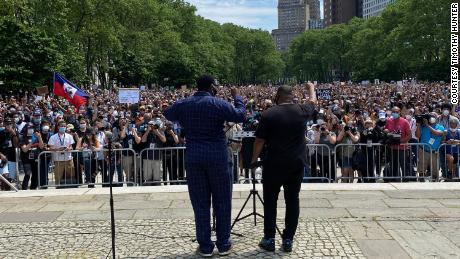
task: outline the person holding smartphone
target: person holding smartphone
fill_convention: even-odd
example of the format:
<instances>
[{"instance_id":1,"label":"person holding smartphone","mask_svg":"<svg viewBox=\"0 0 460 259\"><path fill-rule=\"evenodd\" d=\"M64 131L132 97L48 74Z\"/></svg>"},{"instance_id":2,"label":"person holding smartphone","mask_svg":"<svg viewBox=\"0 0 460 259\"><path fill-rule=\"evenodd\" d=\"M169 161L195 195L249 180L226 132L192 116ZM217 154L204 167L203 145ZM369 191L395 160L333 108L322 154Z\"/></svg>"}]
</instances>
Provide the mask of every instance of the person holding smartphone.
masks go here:
<instances>
[{"instance_id":1,"label":"person holding smartphone","mask_svg":"<svg viewBox=\"0 0 460 259\"><path fill-rule=\"evenodd\" d=\"M127 118L122 118L124 119L120 119L120 123L119 125L120 129L119 134L119 140L121 145L123 149L133 149L138 146L141 142L141 138L138 134L137 130L134 123L128 123ZM128 182L128 186L135 184L137 179L134 165L135 153L132 151L122 151L122 158L121 162L122 164L122 168L126 176L126 181Z\"/></svg>"},{"instance_id":2,"label":"person holding smartphone","mask_svg":"<svg viewBox=\"0 0 460 259\"><path fill-rule=\"evenodd\" d=\"M156 182L161 181L162 176L161 169L162 164L160 156L160 151L154 149L157 148L161 148L166 141L166 138L162 129L161 128L161 121L156 120L148 122L147 130L143 135L141 140L144 145L144 147L149 149L148 151L143 153L143 180L148 184L152 184L152 182Z\"/></svg>"}]
</instances>

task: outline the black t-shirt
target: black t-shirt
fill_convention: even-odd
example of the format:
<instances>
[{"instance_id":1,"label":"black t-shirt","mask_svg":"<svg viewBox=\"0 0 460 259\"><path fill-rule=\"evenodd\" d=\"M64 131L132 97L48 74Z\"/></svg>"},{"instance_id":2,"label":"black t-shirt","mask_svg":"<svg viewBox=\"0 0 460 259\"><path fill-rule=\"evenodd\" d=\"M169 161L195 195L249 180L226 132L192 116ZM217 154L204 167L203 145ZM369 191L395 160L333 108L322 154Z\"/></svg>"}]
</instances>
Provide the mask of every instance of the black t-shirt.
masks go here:
<instances>
[{"instance_id":1,"label":"black t-shirt","mask_svg":"<svg viewBox=\"0 0 460 259\"><path fill-rule=\"evenodd\" d=\"M257 129L255 133L256 137L266 140L266 151L264 161L265 165L270 165L286 167L300 166L306 164L306 142L305 137L306 127L305 122L312 119L316 113L315 108L312 104L303 105L295 104L285 104L275 106L263 113Z\"/></svg>"},{"instance_id":2,"label":"black t-shirt","mask_svg":"<svg viewBox=\"0 0 460 259\"><path fill-rule=\"evenodd\" d=\"M149 150L143 152L142 159L150 159L159 160L161 155L161 151L157 150L153 150L153 148L162 148L163 146L163 142L153 133L151 131L147 137L147 142L143 143L144 144L144 148L149 149Z\"/></svg>"},{"instance_id":3,"label":"black t-shirt","mask_svg":"<svg viewBox=\"0 0 460 259\"><path fill-rule=\"evenodd\" d=\"M14 142L16 138L19 143L19 139L17 135L13 136L5 131L0 132L0 153L1 153L6 156L9 162L16 162L16 153L14 143Z\"/></svg>"},{"instance_id":4,"label":"black t-shirt","mask_svg":"<svg viewBox=\"0 0 460 259\"><path fill-rule=\"evenodd\" d=\"M169 133L165 131L164 134L165 134L166 142L161 145L164 147L176 147L177 145L174 140L174 137Z\"/></svg>"}]
</instances>

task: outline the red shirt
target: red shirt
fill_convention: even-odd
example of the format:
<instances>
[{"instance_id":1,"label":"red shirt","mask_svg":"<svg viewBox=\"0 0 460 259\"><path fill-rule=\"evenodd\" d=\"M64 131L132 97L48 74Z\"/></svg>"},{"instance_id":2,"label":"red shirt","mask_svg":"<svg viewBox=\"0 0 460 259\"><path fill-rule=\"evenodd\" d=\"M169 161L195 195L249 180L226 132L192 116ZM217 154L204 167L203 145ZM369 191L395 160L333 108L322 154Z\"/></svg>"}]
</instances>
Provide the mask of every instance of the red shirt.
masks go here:
<instances>
[{"instance_id":1,"label":"red shirt","mask_svg":"<svg viewBox=\"0 0 460 259\"><path fill-rule=\"evenodd\" d=\"M392 118L389 118L386 123L385 128L386 129L391 133L397 134L401 134L401 139L408 138L406 137L411 136L411 131L409 122L405 119L404 118L400 118L396 120ZM410 147L407 145L392 145L391 148L395 149L404 150L402 149L407 149Z\"/></svg>"}]
</instances>

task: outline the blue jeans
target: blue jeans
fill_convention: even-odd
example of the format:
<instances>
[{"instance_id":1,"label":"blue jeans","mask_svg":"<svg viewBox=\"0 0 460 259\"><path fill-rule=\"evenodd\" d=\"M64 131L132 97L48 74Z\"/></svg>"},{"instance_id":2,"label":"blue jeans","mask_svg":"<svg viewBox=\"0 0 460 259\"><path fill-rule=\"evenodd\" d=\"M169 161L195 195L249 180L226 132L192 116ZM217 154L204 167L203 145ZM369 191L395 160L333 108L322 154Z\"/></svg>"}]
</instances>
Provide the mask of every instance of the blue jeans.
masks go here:
<instances>
[{"instance_id":1,"label":"blue jeans","mask_svg":"<svg viewBox=\"0 0 460 259\"><path fill-rule=\"evenodd\" d=\"M17 169L16 162L8 162L8 166L9 178L16 180L17 180Z\"/></svg>"}]
</instances>

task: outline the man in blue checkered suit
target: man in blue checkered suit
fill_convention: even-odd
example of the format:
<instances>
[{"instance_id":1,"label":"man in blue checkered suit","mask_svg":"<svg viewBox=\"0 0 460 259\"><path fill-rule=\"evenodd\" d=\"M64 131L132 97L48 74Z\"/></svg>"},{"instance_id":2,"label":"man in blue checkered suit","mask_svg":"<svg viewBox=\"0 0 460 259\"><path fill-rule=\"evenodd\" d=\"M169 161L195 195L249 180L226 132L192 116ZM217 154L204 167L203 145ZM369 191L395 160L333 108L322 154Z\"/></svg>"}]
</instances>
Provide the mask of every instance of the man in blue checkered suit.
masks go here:
<instances>
[{"instance_id":1,"label":"man in blue checkered suit","mask_svg":"<svg viewBox=\"0 0 460 259\"><path fill-rule=\"evenodd\" d=\"M228 170L228 151L224 127L224 122L235 122L239 123L244 121L246 109L242 97L238 96L236 88L232 88L231 92L234 99L234 106L227 102L214 96L217 92L215 79L211 76L203 75L197 81L198 90L193 96L179 101L165 111L164 115L168 120L179 122L185 132L187 150L185 160L189 193L195 216L196 230L196 237L199 244L198 253L205 257L212 257L215 245L216 245L220 255L229 255L232 245L230 240L231 222L232 174ZM217 243L214 244L211 240L210 211L211 200L216 217Z\"/></svg>"}]
</instances>

